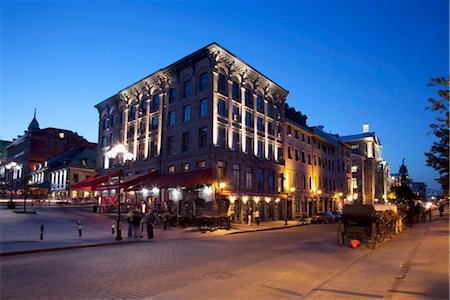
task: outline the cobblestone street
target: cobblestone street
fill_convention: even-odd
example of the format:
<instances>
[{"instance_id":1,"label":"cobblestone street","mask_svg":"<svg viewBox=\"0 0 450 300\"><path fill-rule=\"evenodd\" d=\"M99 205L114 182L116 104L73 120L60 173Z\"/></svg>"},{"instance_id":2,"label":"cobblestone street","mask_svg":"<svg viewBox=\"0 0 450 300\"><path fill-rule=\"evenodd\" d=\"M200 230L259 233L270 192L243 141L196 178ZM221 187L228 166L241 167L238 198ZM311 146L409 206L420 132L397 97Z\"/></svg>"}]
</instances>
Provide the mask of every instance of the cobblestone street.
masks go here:
<instances>
[{"instance_id":1,"label":"cobblestone street","mask_svg":"<svg viewBox=\"0 0 450 300\"><path fill-rule=\"evenodd\" d=\"M419 224L373 250L364 245L355 250L345 246L341 248L336 245L336 224L303 226L280 230L201 238L139 243L2 257L1 262L1 299L8 299L193 299L234 299L238 298L283 299L307 298L314 299L369 299L385 297L395 299L427 298L448 299L448 215L443 219L436 219L430 223ZM400 266L415 248L413 255L419 260L413 263L405 279L399 283L394 280ZM436 254L423 262L423 257L431 249Z\"/></svg>"}]
</instances>

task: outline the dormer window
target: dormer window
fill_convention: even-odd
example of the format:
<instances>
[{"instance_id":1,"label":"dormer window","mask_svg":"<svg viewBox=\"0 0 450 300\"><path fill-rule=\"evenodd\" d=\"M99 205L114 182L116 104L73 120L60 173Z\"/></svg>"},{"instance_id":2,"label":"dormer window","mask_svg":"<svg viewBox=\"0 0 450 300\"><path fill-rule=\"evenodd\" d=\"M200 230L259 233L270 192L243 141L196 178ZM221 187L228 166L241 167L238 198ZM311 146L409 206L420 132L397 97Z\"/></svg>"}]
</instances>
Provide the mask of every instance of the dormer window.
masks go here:
<instances>
[{"instance_id":1,"label":"dormer window","mask_svg":"<svg viewBox=\"0 0 450 300\"><path fill-rule=\"evenodd\" d=\"M63 132L59 132L58 136L60 139L64 139L65 135L65 133Z\"/></svg>"}]
</instances>

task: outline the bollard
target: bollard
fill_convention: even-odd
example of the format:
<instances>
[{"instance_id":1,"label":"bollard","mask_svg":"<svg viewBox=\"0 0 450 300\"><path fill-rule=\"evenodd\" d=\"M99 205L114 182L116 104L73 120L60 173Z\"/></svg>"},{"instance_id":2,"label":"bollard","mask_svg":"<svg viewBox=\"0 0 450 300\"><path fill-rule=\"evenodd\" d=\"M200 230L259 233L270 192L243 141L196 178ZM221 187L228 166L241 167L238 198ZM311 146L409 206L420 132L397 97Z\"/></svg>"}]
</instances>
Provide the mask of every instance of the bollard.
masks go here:
<instances>
[{"instance_id":1,"label":"bollard","mask_svg":"<svg viewBox=\"0 0 450 300\"><path fill-rule=\"evenodd\" d=\"M81 222L82 221L78 220L78 229L79 237L83 236L82 235L82 227Z\"/></svg>"},{"instance_id":2,"label":"bollard","mask_svg":"<svg viewBox=\"0 0 450 300\"><path fill-rule=\"evenodd\" d=\"M44 223L41 223L40 226L40 240L43 240L44 236Z\"/></svg>"},{"instance_id":3,"label":"bollard","mask_svg":"<svg viewBox=\"0 0 450 300\"><path fill-rule=\"evenodd\" d=\"M113 221L112 224L112 233L114 236L115 232L115 221Z\"/></svg>"}]
</instances>

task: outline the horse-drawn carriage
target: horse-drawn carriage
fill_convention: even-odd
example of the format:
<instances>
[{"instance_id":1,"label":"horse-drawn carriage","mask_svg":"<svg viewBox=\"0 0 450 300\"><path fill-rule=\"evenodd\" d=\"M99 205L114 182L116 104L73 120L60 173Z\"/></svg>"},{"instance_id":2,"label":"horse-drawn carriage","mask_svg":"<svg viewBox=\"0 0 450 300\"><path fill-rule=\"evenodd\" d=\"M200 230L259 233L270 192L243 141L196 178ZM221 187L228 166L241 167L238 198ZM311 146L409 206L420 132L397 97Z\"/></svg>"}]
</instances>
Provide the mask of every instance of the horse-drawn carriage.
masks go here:
<instances>
[{"instance_id":1,"label":"horse-drawn carriage","mask_svg":"<svg viewBox=\"0 0 450 300\"><path fill-rule=\"evenodd\" d=\"M402 222L398 215L397 210L395 205L376 206L370 205L355 204L353 205L345 205L339 223L337 237L339 246L343 246L346 239L359 241L356 243L351 243L354 248L362 241L368 241L371 245L372 249L375 249L377 243L383 242L386 237L390 237L394 234L399 233L403 228Z\"/></svg>"}]
</instances>

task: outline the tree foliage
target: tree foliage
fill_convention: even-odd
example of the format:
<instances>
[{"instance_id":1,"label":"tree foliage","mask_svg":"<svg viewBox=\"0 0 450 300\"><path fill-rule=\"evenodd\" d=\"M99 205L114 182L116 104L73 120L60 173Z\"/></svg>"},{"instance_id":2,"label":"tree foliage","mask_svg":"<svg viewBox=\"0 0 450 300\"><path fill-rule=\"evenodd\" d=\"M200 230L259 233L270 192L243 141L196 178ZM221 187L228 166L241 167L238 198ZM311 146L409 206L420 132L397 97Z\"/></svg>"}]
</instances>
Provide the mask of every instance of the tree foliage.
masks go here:
<instances>
[{"instance_id":1,"label":"tree foliage","mask_svg":"<svg viewBox=\"0 0 450 300\"><path fill-rule=\"evenodd\" d=\"M388 193L388 198L389 200L393 200L400 203L404 202L405 203L411 200L419 199L420 197L415 194L411 189L410 187L406 185L401 185L403 186L393 186Z\"/></svg>"},{"instance_id":2,"label":"tree foliage","mask_svg":"<svg viewBox=\"0 0 450 300\"><path fill-rule=\"evenodd\" d=\"M434 121L430 126L431 130L430 134L432 134L438 139L432 143L430 151L425 153L427 159L426 161L427 165L438 171L440 177L435 180L441 185L445 196L448 197L449 193L449 103L450 99L449 94L449 77L439 77L437 78L432 78L428 84L428 86L436 88L437 98L428 98L429 105L426 109L436 113L437 115Z\"/></svg>"}]
</instances>

